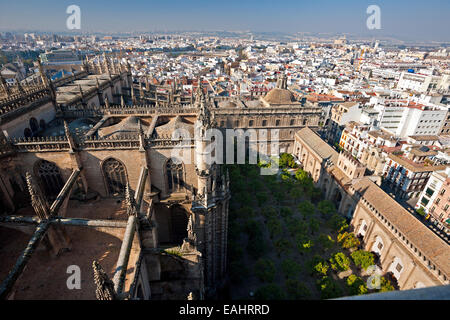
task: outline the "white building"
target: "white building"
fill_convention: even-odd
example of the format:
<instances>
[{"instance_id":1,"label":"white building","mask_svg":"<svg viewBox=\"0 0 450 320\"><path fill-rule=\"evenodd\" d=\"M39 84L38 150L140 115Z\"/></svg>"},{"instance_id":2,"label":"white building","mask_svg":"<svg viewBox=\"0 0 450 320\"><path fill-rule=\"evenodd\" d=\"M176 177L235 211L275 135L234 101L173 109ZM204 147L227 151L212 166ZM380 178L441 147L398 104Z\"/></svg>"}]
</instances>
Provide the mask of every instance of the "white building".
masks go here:
<instances>
[{"instance_id":1,"label":"white building","mask_svg":"<svg viewBox=\"0 0 450 320\"><path fill-rule=\"evenodd\" d=\"M376 124L380 127L384 128L399 137L404 138L413 135L438 135L446 118L447 110L445 107L440 107L436 105L428 105L420 104L407 100L396 100L387 100L374 106L374 110L378 111Z\"/></svg>"}]
</instances>

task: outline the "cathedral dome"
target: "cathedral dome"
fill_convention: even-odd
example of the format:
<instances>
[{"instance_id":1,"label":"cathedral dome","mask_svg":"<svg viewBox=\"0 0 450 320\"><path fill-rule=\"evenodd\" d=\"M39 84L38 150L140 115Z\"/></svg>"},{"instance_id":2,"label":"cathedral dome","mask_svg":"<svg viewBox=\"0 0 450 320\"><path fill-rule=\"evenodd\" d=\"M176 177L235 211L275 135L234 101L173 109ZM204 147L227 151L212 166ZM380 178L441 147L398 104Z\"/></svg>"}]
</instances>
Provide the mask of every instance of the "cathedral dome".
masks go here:
<instances>
[{"instance_id":1,"label":"cathedral dome","mask_svg":"<svg viewBox=\"0 0 450 320\"><path fill-rule=\"evenodd\" d=\"M290 91L286 89L275 88L271 90L267 93L267 94L263 99L265 101L270 104L290 104L294 102L295 102L295 100L294 95Z\"/></svg>"}]
</instances>

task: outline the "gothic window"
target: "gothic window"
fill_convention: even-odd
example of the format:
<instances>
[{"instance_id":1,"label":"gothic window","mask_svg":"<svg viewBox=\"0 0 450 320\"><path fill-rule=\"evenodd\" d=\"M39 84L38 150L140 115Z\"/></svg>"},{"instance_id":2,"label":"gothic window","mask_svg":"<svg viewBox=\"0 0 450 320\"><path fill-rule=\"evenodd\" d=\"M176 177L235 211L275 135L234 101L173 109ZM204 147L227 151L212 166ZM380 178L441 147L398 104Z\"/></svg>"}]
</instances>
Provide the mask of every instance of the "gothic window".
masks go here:
<instances>
[{"instance_id":1,"label":"gothic window","mask_svg":"<svg viewBox=\"0 0 450 320\"><path fill-rule=\"evenodd\" d=\"M39 127L38 121L35 118L31 118L29 122L31 131L34 132L38 131Z\"/></svg>"},{"instance_id":2,"label":"gothic window","mask_svg":"<svg viewBox=\"0 0 450 320\"><path fill-rule=\"evenodd\" d=\"M25 128L24 131L24 135L27 139L28 138L32 136L32 132L29 128Z\"/></svg>"},{"instance_id":3,"label":"gothic window","mask_svg":"<svg viewBox=\"0 0 450 320\"><path fill-rule=\"evenodd\" d=\"M113 158L108 158L103 164L103 172L105 177L108 193L109 195L114 196L124 196L127 183L127 179L125 166L119 161Z\"/></svg>"},{"instance_id":4,"label":"gothic window","mask_svg":"<svg viewBox=\"0 0 450 320\"><path fill-rule=\"evenodd\" d=\"M169 193L174 192L181 191L182 188L184 184L183 173L183 168L182 163L178 161L176 164L171 158L166 164L166 171L167 181L168 191Z\"/></svg>"},{"instance_id":5,"label":"gothic window","mask_svg":"<svg viewBox=\"0 0 450 320\"><path fill-rule=\"evenodd\" d=\"M262 122L262 126L266 126L267 124L267 120L263 120Z\"/></svg>"},{"instance_id":6,"label":"gothic window","mask_svg":"<svg viewBox=\"0 0 450 320\"><path fill-rule=\"evenodd\" d=\"M36 164L35 169L36 174L39 178L42 186L43 191L47 197L51 198L55 198L59 193L64 185L64 184L59 168L55 164L55 163L44 160L41 160Z\"/></svg>"}]
</instances>

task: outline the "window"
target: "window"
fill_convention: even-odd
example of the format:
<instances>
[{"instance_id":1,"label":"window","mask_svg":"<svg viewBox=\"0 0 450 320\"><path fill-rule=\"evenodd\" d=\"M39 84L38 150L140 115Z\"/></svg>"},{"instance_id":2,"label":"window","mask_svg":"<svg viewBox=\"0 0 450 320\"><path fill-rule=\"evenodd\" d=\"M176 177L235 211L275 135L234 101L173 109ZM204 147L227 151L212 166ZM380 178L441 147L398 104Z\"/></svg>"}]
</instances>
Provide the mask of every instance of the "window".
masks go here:
<instances>
[{"instance_id":1,"label":"window","mask_svg":"<svg viewBox=\"0 0 450 320\"><path fill-rule=\"evenodd\" d=\"M276 121L276 126L279 126L280 125L280 121L278 118Z\"/></svg>"},{"instance_id":2,"label":"window","mask_svg":"<svg viewBox=\"0 0 450 320\"><path fill-rule=\"evenodd\" d=\"M263 120L262 122L262 126L267 126L267 120Z\"/></svg>"},{"instance_id":3,"label":"window","mask_svg":"<svg viewBox=\"0 0 450 320\"><path fill-rule=\"evenodd\" d=\"M254 121L252 120L249 121L249 126L252 127L254 123Z\"/></svg>"},{"instance_id":4,"label":"window","mask_svg":"<svg viewBox=\"0 0 450 320\"><path fill-rule=\"evenodd\" d=\"M290 121L290 125L294 125L294 119L291 119Z\"/></svg>"},{"instance_id":5,"label":"window","mask_svg":"<svg viewBox=\"0 0 450 320\"><path fill-rule=\"evenodd\" d=\"M402 268L403 268L401 264L399 262L396 267L396 270L399 272L401 272Z\"/></svg>"}]
</instances>

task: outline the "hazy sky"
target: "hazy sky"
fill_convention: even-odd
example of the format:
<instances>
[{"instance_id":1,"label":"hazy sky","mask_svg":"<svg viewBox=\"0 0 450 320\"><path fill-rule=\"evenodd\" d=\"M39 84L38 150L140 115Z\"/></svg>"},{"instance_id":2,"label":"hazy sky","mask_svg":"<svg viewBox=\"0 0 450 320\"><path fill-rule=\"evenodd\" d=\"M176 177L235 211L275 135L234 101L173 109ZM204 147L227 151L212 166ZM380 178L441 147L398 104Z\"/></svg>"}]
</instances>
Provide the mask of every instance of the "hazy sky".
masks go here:
<instances>
[{"instance_id":1,"label":"hazy sky","mask_svg":"<svg viewBox=\"0 0 450 320\"><path fill-rule=\"evenodd\" d=\"M0 0L0 30L23 30L62 31L66 30L66 8L73 3L81 7L81 32L99 31L104 32L136 31L223 30L235 31L239 30L260 31L305 32L339 32L377 36L390 35L417 40L427 40L450 41L450 0L391 0L387 1L345 0L226 0L219 1L213 0L145 0L110 1L98 0L47 1ZM367 15L366 10L370 4L377 4L381 9L381 30L368 30L366 26Z\"/></svg>"}]
</instances>

